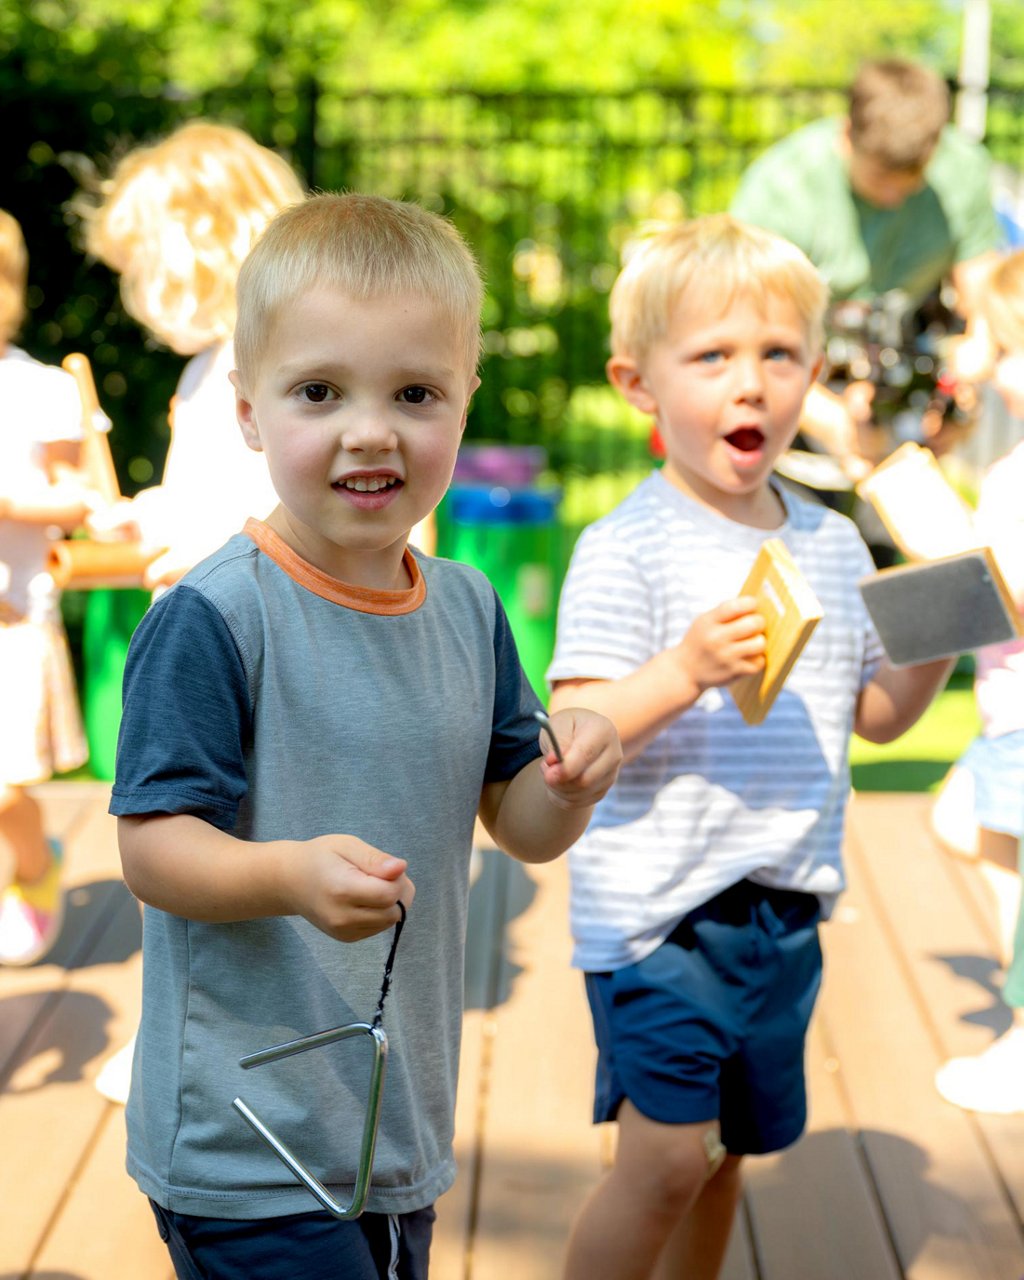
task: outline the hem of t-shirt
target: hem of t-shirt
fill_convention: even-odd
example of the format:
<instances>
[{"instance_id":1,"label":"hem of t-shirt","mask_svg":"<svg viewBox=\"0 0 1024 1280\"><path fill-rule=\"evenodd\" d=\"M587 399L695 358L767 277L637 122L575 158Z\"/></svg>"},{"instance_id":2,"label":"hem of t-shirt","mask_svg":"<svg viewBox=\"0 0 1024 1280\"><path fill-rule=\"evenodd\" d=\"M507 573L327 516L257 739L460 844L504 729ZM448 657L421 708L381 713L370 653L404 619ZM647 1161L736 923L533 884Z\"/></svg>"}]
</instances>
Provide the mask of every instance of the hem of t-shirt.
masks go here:
<instances>
[{"instance_id":1,"label":"hem of t-shirt","mask_svg":"<svg viewBox=\"0 0 1024 1280\"><path fill-rule=\"evenodd\" d=\"M159 813L209 815L224 819L223 823L218 821L216 825L227 828L232 825L237 815L238 806L197 790L148 786L137 788L119 788L115 785L112 789L108 812L115 816L134 816L151 815Z\"/></svg>"},{"instance_id":2,"label":"hem of t-shirt","mask_svg":"<svg viewBox=\"0 0 1024 1280\"><path fill-rule=\"evenodd\" d=\"M145 1168L129 1153L126 1164L127 1171L143 1193L167 1211L237 1221L271 1219L316 1211L318 1203L306 1189L299 1185L271 1190L221 1191L183 1187L169 1184ZM447 1157L435 1170L415 1184L399 1187L371 1187L365 1207L366 1212L397 1215L428 1208L454 1184L456 1173L454 1157ZM351 1185L327 1185L328 1192L341 1203L350 1202L353 1192Z\"/></svg>"},{"instance_id":3,"label":"hem of t-shirt","mask_svg":"<svg viewBox=\"0 0 1024 1280\"><path fill-rule=\"evenodd\" d=\"M359 612L383 616L397 616L415 612L426 599L426 582L419 565L411 549L407 545L403 554L403 564L412 582L408 589L384 590L353 585L334 578L302 558L266 522L249 517L241 531L294 582L319 597Z\"/></svg>"},{"instance_id":4,"label":"hem of t-shirt","mask_svg":"<svg viewBox=\"0 0 1024 1280\"><path fill-rule=\"evenodd\" d=\"M678 915L659 926L657 930L637 939L627 940L613 952L606 951L590 942L575 940L570 966L586 973L612 972L639 963L656 951L685 917L703 905L703 901L694 904ZM795 885L768 885L747 875L756 884L810 894L819 900L820 922L828 921L843 890L823 891L803 888Z\"/></svg>"}]
</instances>

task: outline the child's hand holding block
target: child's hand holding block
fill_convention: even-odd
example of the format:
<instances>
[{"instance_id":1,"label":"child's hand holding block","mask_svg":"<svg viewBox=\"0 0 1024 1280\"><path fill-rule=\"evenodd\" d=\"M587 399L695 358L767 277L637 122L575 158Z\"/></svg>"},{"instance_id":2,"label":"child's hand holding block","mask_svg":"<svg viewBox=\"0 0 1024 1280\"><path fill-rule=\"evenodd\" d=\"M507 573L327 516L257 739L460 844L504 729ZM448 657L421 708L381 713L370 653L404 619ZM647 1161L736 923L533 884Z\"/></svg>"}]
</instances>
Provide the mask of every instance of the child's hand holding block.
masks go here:
<instances>
[{"instance_id":1,"label":"child's hand holding block","mask_svg":"<svg viewBox=\"0 0 1024 1280\"><path fill-rule=\"evenodd\" d=\"M773 538L763 544L739 594L757 598L759 612L765 621L766 661L762 671L736 680L728 687L747 724L760 724L773 704L798 657L823 615L820 603L781 539Z\"/></svg>"},{"instance_id":2,"label":"child's hand holding block","mask_svg":"<svg viewBox=\"0 0 1024 1280\"><path fill-rule=\"evenodd\" d=\"M902 667L946 658L1019 637L1024 631L1020 617L990 548L983 547L942 558L883 570L860 580L859 589L893 667Z\"/></svg>"}]
</instances>

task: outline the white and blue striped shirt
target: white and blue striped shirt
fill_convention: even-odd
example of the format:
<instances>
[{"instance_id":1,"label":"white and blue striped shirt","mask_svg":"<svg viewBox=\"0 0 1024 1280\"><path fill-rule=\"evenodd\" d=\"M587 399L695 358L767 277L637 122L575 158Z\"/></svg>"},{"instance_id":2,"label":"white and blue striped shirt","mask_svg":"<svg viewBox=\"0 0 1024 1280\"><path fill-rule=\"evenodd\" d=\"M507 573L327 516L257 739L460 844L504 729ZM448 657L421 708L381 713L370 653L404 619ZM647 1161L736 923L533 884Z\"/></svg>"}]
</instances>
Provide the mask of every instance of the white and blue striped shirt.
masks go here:
<instances>
[{"instance_id":1,"label":"white and blue striped shirt","mask_svg":"<svg viewBox=\"0 0 1024 1280\"><path fill-rule=\"evenodd\" d=\"M577 544L562 593L556 649L547 679L620 679L681 639L697 616L738 594L763 540L781 536L824 607L824 615L762 725L747 725L726 689L709 689L620 772L618 782L597 808L588 830L571 852L574 965L589 971L611 970L642 959L659 945L684 915L740 879L818 894L826 916L844 884L840 847L849 786L848 747L857 695L878 666L883 651L858 593L857 581L874 567L853 522L831 510L782 491L787 517L780 529L766 531L735 523L689 499L656 471L610 514L587 529Z\"/></svg>"}]
</instances>

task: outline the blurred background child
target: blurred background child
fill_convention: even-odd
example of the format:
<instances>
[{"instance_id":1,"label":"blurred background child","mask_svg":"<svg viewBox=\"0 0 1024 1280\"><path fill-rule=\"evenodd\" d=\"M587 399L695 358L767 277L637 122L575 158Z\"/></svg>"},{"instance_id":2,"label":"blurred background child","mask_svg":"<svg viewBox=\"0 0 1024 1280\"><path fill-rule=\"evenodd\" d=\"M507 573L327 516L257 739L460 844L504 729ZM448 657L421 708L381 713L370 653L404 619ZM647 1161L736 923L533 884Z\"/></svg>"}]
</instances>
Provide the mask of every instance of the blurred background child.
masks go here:
<instances>
[{"instance_id":1,"label":"blurred background child","mask_svg":"<svg viewBox=\"0 0 1024 1280\"><path fill-rule=\"evenodd\" d=\"M143 584L159 593L242 528L248 516L265 517L277 503L263 456L246 447L236 420L234 391L228 376L234 366L235 287L238 271L253 242L277 212L304 199L304 188L285 160L235 127L195 120L152 143L135 148L120 160L95 199L82 201L87 250L119 274L124 309L165 346L188 359L170 406L171 439L160 484L149 488L91 522L94 532L138 537L157 554L147 569ZM97 1079L97 1088L109 1099L123 1103L128 1095L133 1042L108 1059Z\"/></svg>"},{"instance_id":2,"label":"blurred background child","mask_svg":"<svg viewBox=\"0 0 1024 1280\"><path fill-rule=\"evenodd\" d=\"M81 402L74 379L62 370L41 363L11 343L24 317L28 261L26 246L18 221L0 209L0 480L0 855L0 964L29 965L44 957L57 939L63 917L60 844L45 839L39 807L26 787L83 764L87 755L57 589L46 568L53 532L81 525L94 499L77 469L82 428Z\"/></svg>"},{"instance_id":3,"label":"blurred background child","mask_svg":"<svg viewBox=\"0 0 1024 1280\"><path fill-rule=\"evenodd\" d=\"M1024 1111L1024 917L1020 915L1021 881L1020 849L1024 826L1024 638L979 650L976 660L975 696L983 730L950 774L933 808L933 828L948 847L980 858L980 868L992 890L997 904L1003 964L1008 965L1002 996L1014 1012L1011 1029L980 1055L952 1060L938 1070L936 1085L947 1100L968 1109L1002 1113ZM993 381L1024 432L1024 250L1000 260L981 295L981 333L990 339ZM1024 435L1012 449L989 468L981 483L975 528L993 550L1019 609L1024 607Z\"/></svg>"},{"instance_id":4,"label":"blurred background child","mask_svg":"<svg viewBox=\"0 0 1024 1280\"><path fill-rule=\"evenodd\" d=\"M171 402L171 438L161 483L139 493L106 521L162 552L148 567L144 584L152 589L169 585L241 528L247 516L265 516L276 503L264 460L244 446L235 418L233 390L227 378L234 364L235 283L239 267L256 237L274 214L304 197L303 187L285 160L235 127L197 120L125 155L102 186L98 201L85 204L87 250L119 274L124 309L162 343L189 359Z\"/></svg>"}]
</instances>

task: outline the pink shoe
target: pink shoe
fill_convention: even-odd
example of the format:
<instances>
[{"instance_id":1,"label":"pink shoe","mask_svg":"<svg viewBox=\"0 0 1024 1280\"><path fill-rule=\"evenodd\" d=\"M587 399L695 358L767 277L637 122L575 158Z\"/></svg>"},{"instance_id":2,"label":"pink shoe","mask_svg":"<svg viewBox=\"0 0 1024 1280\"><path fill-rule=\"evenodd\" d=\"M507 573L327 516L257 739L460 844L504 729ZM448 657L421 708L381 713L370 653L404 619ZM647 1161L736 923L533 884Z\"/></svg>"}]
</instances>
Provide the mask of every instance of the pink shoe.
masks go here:
<instances>
[{"instance_id":1,"label":"pink shoe","mask_svg":"<svg viewBox=\"0 0 1024 1280\"><path fill-rule=\"evenodd\" d=\"M28 885L15 879L0 896L0 964L10 966L26 966L36 963L50 951L59 936L64 916L64 893L61 882L63 851L58 841L49 840L52 858L50 867L39 881Z\"/></svg>"}]
</instances>

